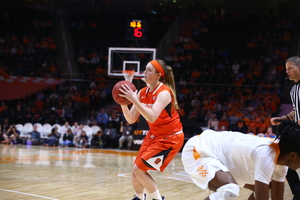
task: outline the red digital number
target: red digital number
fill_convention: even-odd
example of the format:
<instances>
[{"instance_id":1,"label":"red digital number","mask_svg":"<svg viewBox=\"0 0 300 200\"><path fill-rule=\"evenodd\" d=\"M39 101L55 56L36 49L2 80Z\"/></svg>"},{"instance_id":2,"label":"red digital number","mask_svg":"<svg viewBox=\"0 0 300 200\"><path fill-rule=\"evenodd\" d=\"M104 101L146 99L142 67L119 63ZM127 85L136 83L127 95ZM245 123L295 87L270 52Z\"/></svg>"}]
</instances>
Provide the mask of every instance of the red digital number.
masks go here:
<instances>
[{"instance_id":1,"label":"red digital number","mask_svg":"<svg viewBox=\"0 0 300 200\"><path fill-rule=\"evenodd\" d=\"M134 37L138 37L138 38L142 37L143 34L141 30L143 28L134 28Z\"/></svg>"}]
</instances>

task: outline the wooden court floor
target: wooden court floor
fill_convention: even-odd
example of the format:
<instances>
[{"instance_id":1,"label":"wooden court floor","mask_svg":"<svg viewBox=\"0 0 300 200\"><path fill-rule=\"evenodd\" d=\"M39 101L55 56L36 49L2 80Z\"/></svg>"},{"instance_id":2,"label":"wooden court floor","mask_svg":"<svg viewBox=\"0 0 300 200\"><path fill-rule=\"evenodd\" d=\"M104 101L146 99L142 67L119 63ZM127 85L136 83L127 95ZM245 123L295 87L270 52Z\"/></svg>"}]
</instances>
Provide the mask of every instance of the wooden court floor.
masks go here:
<instances>
[{"instance_id":1,"label":"wooden court floor","mask_svg":"<svg viewBox=\"0 0 300 200\"><path fill-rule=\"evenodd\" d=\"M45 199L56 200L131 200L134 193L131 183L131 172L132 164L137 152L131 151L108 149L80 149L63 147L21 146L0 145L0 200L41 200ZM184 171L180 158L180 154L178 154L163 173L152 171L149 173L154 177L162 195L164 195L166 200L203 200L208 194L193 184L190 178ZM250 193L247 189L241 189L239 200L247 200ZM291 193L286 183L285 192L285 200L291 200Z\"/></svg>"}]
</instances>

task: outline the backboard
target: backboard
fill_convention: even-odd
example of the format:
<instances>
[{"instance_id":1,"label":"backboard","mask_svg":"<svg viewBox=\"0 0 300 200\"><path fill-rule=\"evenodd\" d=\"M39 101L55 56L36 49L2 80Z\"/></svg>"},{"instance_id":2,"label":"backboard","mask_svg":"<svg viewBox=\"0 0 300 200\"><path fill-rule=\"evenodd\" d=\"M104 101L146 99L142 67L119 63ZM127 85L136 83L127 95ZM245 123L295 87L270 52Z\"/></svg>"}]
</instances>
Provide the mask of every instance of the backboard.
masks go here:
<instances>
[{"instance_id":1,"label":"backboard","mask_svg":"<svg viewBox=\"0 0 300 200\"><path fill-rule=\"evenodd\" d=\"M134 71L136 71L135 72L134 76L139 77L143 77L143 73L148 62L152 60L156 59L156 49L154 48L127 48L115 47L111 47L109 48L108 57L108 76L123 76L123 71L128 71L126 70Z\"/></svg>"}]
</instances>

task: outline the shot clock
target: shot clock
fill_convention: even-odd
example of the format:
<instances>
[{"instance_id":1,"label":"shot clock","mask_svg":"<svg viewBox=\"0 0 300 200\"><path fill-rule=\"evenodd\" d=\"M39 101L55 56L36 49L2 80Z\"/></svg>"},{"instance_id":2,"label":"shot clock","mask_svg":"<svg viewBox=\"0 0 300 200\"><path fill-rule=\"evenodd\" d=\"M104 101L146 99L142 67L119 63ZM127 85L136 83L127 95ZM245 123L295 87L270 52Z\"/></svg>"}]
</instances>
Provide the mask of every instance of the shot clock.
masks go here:
<instances>
[{"instance_id":1,"label":"shot clock","mask_svg":"<svg viewBox=\"0 0 300 200\"><path fill-rule=\"evenodd\" d=\"M127 23L127 35L126 39L137 40L146 40L147 38L147 21L143 20L128 20Z\"/></svg>"}]
</instances>

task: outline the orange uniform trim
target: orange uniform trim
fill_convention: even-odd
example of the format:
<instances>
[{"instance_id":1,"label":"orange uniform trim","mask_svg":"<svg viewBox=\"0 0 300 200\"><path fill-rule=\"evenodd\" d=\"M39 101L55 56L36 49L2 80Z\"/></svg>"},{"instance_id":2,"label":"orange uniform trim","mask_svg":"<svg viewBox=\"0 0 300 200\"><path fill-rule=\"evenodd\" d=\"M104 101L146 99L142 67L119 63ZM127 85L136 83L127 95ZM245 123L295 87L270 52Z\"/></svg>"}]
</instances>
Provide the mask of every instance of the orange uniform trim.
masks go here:
<instances>
[{"instance_id":1,"label":"orange uniform trim","mask_svg":"<svg viewBox=\"0 0 300 200\"><path fill-rule=\"evenodd\" d=\"M201 155L196 151L196 148L194 148L193 151L193 155L195 160L201 159Z\"/></svg>"},{"instance_id":2,"label":"orange uniform trim","mask_svg":"<svg viewBox=\"0 0 300 200\"><path fill-rule=\"evenodd\" d=\"M274 161L275 164L277 164L278 159L280 152L279 144L277 143L271 143L269 146L274 149L276 153L276 157Z\"/></svg>"}]
</instances>

